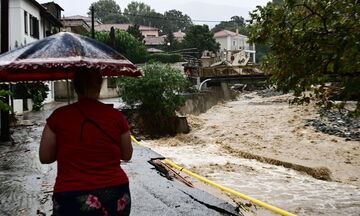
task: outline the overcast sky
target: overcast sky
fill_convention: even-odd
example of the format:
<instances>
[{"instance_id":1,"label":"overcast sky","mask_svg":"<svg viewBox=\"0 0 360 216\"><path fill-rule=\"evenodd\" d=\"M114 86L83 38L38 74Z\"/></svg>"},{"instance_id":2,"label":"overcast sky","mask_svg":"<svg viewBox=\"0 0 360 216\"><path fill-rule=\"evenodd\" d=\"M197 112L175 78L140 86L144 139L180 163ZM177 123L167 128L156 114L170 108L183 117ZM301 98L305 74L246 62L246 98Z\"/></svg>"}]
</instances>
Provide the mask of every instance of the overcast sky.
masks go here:
<instances>
[{"instance_id":1,"label":"overcast sky","mask_svg":"<svg viewBox=\"0 0 360 216\"><path fill-rule=\"evenodd\" d=\"M231 19L229 18L236 15L241 16L248 20L249 17L248 12L254 10L257 5L265 5L270 0L138 0L138 2L143 2L151 6L151 8L160 13L173 9L179 10L185 14L189 15L195 24L204 24L196 21L196 20L217 21L226 21ZM86 15L92 2L96 2L96 0L37 0L39 3L43 3L53 1L61 6L64 10L62 14L66 16L77 15ZM115 0L120 5L121 11L133 0ZM214 26L217 22L205 22L210 26Z\"/></svg>"}]
</instances>

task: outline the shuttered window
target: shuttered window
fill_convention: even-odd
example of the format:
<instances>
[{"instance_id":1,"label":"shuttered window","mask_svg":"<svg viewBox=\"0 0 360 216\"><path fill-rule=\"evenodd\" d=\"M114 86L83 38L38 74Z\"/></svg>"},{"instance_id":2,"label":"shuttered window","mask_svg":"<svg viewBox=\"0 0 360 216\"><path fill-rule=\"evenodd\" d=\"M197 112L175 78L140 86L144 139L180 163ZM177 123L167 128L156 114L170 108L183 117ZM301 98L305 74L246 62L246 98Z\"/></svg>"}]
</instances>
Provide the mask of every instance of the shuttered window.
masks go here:
<instances>
[{"instance_id":1,"label":"shuttered window","mask_svg":"<svg viewBox=\"0 0 360 216\"><path fill-rule=\"evenodd\" d=\"M35 17L31 15L30 16L30 36L34 37L35 38L39 39L39 20Z\"/></svg>"},{"instance_id":2,"label":"shuttered window","mask_svg":"<svg viewBox=\"0 0 360 216\"><path fill-rule=\"evenodd\" d=\"M28 14L25 10L24 12L24 26L25 34L28 34Z\"/></svg>"}]
</instances>

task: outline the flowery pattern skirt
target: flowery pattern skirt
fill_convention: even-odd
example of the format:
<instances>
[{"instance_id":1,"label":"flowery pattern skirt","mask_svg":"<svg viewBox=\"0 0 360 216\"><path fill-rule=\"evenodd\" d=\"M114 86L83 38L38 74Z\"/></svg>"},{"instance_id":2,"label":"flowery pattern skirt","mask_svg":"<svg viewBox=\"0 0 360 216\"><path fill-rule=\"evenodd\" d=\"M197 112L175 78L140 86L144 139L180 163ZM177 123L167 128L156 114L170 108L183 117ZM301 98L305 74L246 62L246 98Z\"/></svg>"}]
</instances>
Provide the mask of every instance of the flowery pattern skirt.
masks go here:
<instances>
[{"instance_id":1,"label":"flowery pattern skirt","mask_svg":"<svg viewBox=\"0 0 360 216\"><path fill-rule=\"evenodd\" d=\"M84 191L74 191L55 193L53 195L53 216L126 216L130 214L131 204L131 200L129 188L129 183L120 185L99 189Z\"/></svg>"}]
</instances>

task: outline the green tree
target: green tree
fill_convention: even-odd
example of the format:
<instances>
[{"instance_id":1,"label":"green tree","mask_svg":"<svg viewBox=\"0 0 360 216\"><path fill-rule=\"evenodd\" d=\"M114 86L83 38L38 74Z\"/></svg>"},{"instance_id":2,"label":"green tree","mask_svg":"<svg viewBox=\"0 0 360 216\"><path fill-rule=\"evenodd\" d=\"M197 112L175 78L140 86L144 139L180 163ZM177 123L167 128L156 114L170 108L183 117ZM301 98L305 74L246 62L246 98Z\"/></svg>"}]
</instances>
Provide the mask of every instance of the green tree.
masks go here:
<instances>
[{"instance_id":1,"label":"green tree","mask_svg":"<svg viewBox=\"0 0 360 216\"><path fill-rule=\"evenodd\" d=\"M248 33L245 22L244 18L240 16L232 16L230 21L222 21L218 24L214 26L211 31L215 33L224 30L228 30L234 32L236 32L236 30L239 30L239 33L245 35L249 34Z\"/></svg>"},{"instance_id":2,"label":"green tree","mask_svg":"<svg viewBox=\"0 0 360 216\"><path fill-rule=\"evenodd\" d=\"M138 77L122 77L118 78L119 84L120 94L124 102L131 107L138 109L140 118L136 119L137 125L144 132L153 136L156 135L172 135L176 133L176 123L178 119L176 115L175 111L185 104L185 98L182 93L194 90L189 82L185 79L181 70L172 68L170 65L164 65L156 63L154 64L148 64L142 68L144 72L144 76Z\"/></svg>"},{"instance_id":3,"label":"green tree","mask_svg":"<svg viewBox=\"0 0 360 216\"><path fill-rule=\"evenodd\" d=\"M138 16L135 21L135 23L138 23L142 25L153 27L161 29L164 24L164 18L162 14L160 13L154 12L156 11L146 12L143 16Z\"/></svg>"},{"instance_id":4,"label":"green tree","mask_svg":"<svg viewBox=\"0 0 360 216\"><path fill-rule=\"evenodd\" d=\"M180 44L175 38L172 32L170 32L166 35L165 40L164 49L167 51L173 51L179 49L180 49L181 45Z\"/></svg>"},{"instance_id":5,"label":"green tree","mask_svg":"<svg viewBox=\"0 0 360 216\"><path fill-rule=\"evenodd\" d=\"M117 14L111 13L107 15L106 15L103 20L104 20L103 23L106 24L118 24L129 23L129 21L127 17L120 14Z\"/></svg>"},{"instance_id":6,"label":"green tree","mask_svg":"<svg viewBox=\"0 0 360 216\"><path fill-rule=\"evenodd\" d=\"M284 0L273 0L272 2L277 5L283 4L284 2Z\"/></svg>"},{"instance_id":7,"label":"green tree","mask_svg":"<svg viewBox=\"0 0 360 216\"><path fill-rule=\"evenodd\" d=\"M149 115L153 115L159 117L176 115L175 111L185 104L185 98L180 94L191 90L191 86L184 77L182 71L173 68L169 65L163 65L155 63L146 65L143 69L144 73L144 76L134 78L130 77L119 77L120 89L120 93L124 102L131 107L138 107L141 112Z\"/></svg>"},{"instance_id":8,"label":"green tree","mask_svg":"<svg viewBox=\"0 0 360 216\"><path fill-rule=\"evenodd\" d=\"M104 31L100 32L95 32L95 39L100 41L111 46L114 46L114 49L118 51L122 54L133 63L143 63L146 61L148 53L146 48L144 44L140 42L133 36L127 32L119 30L115 30L115 41L113 45L112 44L111 45L109 32Z\"/></svg>"},{"instance_id":9,"label":"green tree","mask_svg":"<svg viewBox=\"0 0 360 216\"><path fill-rule=\"evenodd\" d=\"M162 29L164 34L167 34L172 33L178 31L186 31L189 27L193 25L191 18L188 15L184 14L180 11L174 9L165 12L164 15L165 22L163 27Z\"/></svg>"},{"instance_id":10,"label":"green tree","mask_svg":"<svg viewBox=\"0 0 360 216\"><path fill-rule=\"evenodd\" d=\"M139 20L143 20L145 15L155 11L148 5L144 3L135 1L133 1L126 6L128 7L124 9L124 15L127 16L130 21L130 23L135 24L135 23L139 24L143 24L143 22L139 23Z\"/></svg>"},{"instance_id":11,"label":"green tree","mask_svg":"<svg viewBox=\"0 0 360 216\"><path fill-rule=\"evenodd\" d=\"M144 37L139 29L139 25L138 24L134 24L134 25L128 27L127 32L135 37L138 41L142 43L144 38Z\"/></svg>"},{"instance_id":12,"label":"green tree","mask_svg":"<svg viewBox=\"0 0 360 216\"><path fill-rule=\"evenodd\" d=\"M91 16L91 8L94 7L94 17L104 23L109 23L114 22L118 23L118 21L123 21L123 17L121 15L121 10L119 5L113 0L99 0L96 2L92 3L89 9L88 15Z\"/></svg>"},{"instance_id":13,"label":"green tree","mask_svg":"<svg viewBox=\"0 0 360 216\"><path fill-rule=\"evenodd\" d=\"M186 33L184 40L185 43L188 48L197 48L197 49L199 53L195 57L200 58L203 52L203 51L207 50L211 51L216 52L220 49L220 44L215 41L214 37L214 33L210 31L208 26L206 25L194 25L190 27L189 27Z\"/></svg>"},{"instance_id":14,"label":"green tree","mask_svg":"<svg viewBox=\"0 0 360 216\"><path fill-rule=\"evenodd\" d=\"M231 21L237 24L237 26L241 27L245 27L245 20L244 18L240 16L241 17L237 16L232 16L231 19Z\"/></svg>"},{"instance_id":15,"label":"green tree","mask_svg":"<svg viewBox=\"0 0 360 216\"><path fill-rule=\"evenodd\" d=\"M340 0L336 1L322 0L311 1L307 0L285 0L283 4L268 3L265 7L258 6L256 10L251 13L250 28L250 36L251 42L262 45L268 44L270 51L265 61L264 69L272 75L271 82L280 90L284 92L293 91L297 102L305 102L314 99L325 108L335 107L330 97L336 93L344 102L336 107L342 108L348 100L360 100L360 27L359 16L360 6L357 0ZM339 81L334 85L328 86L331 77ZM358 101L355 113L360 114L360 106ZM305 94L306 90L313 93L309 95Z\"/></svg>"}]
</instances>

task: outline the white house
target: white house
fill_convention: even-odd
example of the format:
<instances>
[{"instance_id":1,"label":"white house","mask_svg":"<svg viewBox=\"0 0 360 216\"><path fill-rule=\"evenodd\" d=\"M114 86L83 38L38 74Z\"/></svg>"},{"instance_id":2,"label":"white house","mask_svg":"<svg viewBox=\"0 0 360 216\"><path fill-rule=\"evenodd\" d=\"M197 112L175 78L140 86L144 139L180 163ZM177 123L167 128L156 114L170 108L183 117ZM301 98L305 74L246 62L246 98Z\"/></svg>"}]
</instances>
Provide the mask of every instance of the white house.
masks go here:
<instances>
[{"instance_id":1,"label":"white house","mask_svg":"<svg viewBox=\"0 0 360 216\"><path fill-rule=\"evenodd\" d=\"M60 31L60 27L62 27L61 20L60 22L62 8L57 4L53 2L42 4L39 3L35 0L9 0L9 29L8 33L9 41L9 50L16 48L35 41L51 35ZM15 94L14 101L14 111L19 114L28 109L31 110L31 101ZM53 82L46 82L50 89L50 92L45 102L50 102L54 100Z\"/></svg>"},{"instance_id":2,"label":"white house","mask_svg":"<svg viewBox=\"0 0 360 216\"><path fill-rule=\"evenodd\" d=\"M249 44L248 41L248 37L237 32L233 32L226 30L221 30L223 31L216 32L214 35L215 40L220 44L220 51L225 52L234 52L245 51L245 54L249 56L250 60L254 63L255 63L255 58L256 54L255 45L253 44Z\"/></svg>"},{"instance_id":3,"label":"white house","mask_svg":"<svg viewBox=\"0 0 360 216\"><path fill-rule=\"evenodd\" d=\"M62 26L60 19L61 13L62 8L53 2L44 4L49 8L51 4L58 10L52 13L56 13L56 15L51 13L48 9L34 0L10 0L9 5L9 39L10 49L12 49L51 35L60 31L60 27Z\"/></svg>"}]
</instances>

